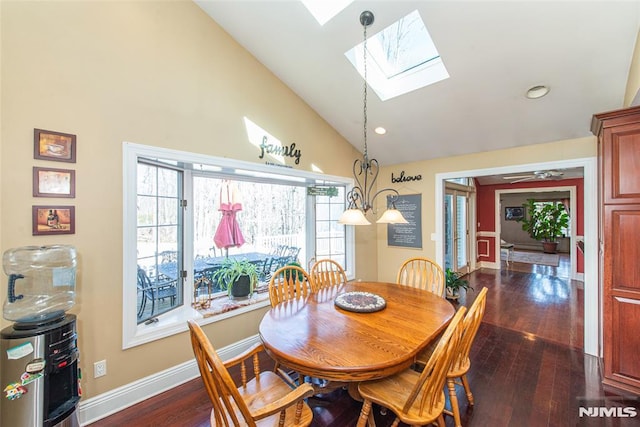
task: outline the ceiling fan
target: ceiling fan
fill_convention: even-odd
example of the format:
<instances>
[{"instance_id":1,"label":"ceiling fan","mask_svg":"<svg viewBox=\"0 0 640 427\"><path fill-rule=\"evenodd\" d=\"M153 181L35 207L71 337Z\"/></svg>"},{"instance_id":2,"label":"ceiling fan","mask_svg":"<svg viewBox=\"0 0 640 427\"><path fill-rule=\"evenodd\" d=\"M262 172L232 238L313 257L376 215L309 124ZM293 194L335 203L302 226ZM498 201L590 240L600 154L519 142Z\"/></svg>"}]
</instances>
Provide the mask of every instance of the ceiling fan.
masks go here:
<instances>
[{"instance_id":1,"label":"ceiling fan","mask_svg":"<svg viewBox=\"0 0 640 427\"><path fill-rule=\"evenodd\" d=\"M504 176L503 179L508 180L514 180L510 182L511 184L521 182L535 180L560 179L565 174L561 171L553 170L548 170L546 171L536 171L532 173L524 175L520 175Z\"/></svg>"}]
</instances>

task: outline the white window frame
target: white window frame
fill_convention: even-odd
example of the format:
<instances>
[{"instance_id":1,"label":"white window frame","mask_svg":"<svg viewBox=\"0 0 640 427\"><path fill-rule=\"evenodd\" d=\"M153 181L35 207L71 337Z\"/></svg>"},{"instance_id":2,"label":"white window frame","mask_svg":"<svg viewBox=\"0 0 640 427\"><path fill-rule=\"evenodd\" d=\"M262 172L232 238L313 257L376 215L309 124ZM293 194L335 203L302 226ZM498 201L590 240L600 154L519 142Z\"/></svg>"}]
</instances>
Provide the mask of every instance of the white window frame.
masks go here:
<instances>
[{"instance_id":1,"label":"white window frame","mask_svg":"<svg viewBox=\"0 0 640 427\"><path fill-rule=\"evenodd\" d=\"M345 184L347 193L353 185L353 179L316 173L289 168L210 156L196 153L123 142L123 275L122 279L123 305L123 325L122 348L126 349L186 331L188 319L198 319L203 324L212 323L270 305L268 300L214 316L203 318L200 313L193 309L187 299L191 292L192 282L193 260L192 245L184 244L184 267L188 274L184 290L185 300L183 306L157 317L158 321L150 324L137 324L136 309L137 302L136 287L130 284L136 283L137 211L137 167L139 158L160 159L171 161L215 166L283 176L302 178L323 185L330 183ZM347 273L350 278L355 277L355 235L352 227L346 227L346 256L348 268ZM192 203L188 203L184 213L185 223L185 236L192 235ZM184 180L184 196L187 201L193 200L191 177L191 173L185 169ZM307 220L307 231L314 229ZM308 235L315 240L315 230Z\"/></svg>"}]
</instances>

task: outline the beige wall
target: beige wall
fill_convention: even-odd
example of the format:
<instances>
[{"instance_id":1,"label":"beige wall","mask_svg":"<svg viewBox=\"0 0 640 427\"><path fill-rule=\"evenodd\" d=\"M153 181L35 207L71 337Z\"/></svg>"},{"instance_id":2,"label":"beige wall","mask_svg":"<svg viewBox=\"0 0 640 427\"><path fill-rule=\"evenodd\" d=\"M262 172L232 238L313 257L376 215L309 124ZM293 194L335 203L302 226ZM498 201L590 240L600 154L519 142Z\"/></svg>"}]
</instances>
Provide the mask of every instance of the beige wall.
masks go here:
<instances>
[{"instance_id":1,"label":"beige wall","mask_svg":"<svg viewBox=\"0 0 640 427\"><path fill-rule=\"evenodd\" d=\"M435 200L435 175L440 173L501 167L505 166L575 159L596 156L596 141L594 137L540 144L455 157L443 158L392 166L382 168L379 186L391 184L391 172L397 177L403 169L406 175L422 175L423 180L394 185L401 194L422 194L422 249L407 249L387 246L387 238L386 227L379 226L377 236L378 258L378 279L384 281L395 281L398 268L405 259L415 256L424 256L435 259L436 251L436 242L431 241L431 234L436 231L435 225L436 221L434 208Z\"/></svg>"},{"instance_id":2,"label":"beige wall","mask_svg":"<svg viewBox=\"0 0 640 427\"><path fill-rule=\"evenodd\" d=\"M261 163L258 150L249 144L242 120L245 116L287 144L295 142L302 151L301 164L292 167L311 171L311 162L332 175L349 176L356 150L280 81L236 43L195 4L186 0L166 2L61 2L1 1L1 123L0 178L2 195L0 250L23 245L72 244L78 248L79 262L76 305L71 312L77 313L84 397L91 397L193 358L187 333L122 351L122 141L127 141ZM69 204L76 206L76 234L59 236L31 236L31 205L52 203ZM44 166L76 169L76 199L44 199L32 197L32 166ZM77 162L73 164L33 160L33 128L77 134ZM263 310L228 319L205 327L215 346L221 347L256 333ZM358 243L358 273L364 277L376 278L375 265L360 261L375 259L376 245ZM92 379L93 362L104 359L108 361L108 376ZM358 231L358 242L370 241L375 228ZM4 279L0 292L3 303L7 285Z\"/></svg>"},{"instance_id":3,"label":"beige wall","mask_svg":"<svg viewBox=\"0 0 640 427\"><path fill-rule=\"evenodd\" d=\"M356 151L301 100L235 42L191 1L153 2L41 2L1 0L0 5L0 145L0 248L58 243L76 245L80 256L76 307L72 310L78 317L84 397L91 397L193 358L186 333L124 351L121 350L122 312L122 141L126 141L258 162L256 149L248 145L242 121L245 116L286 143L295 142L304 152L299 169L309 170L312 162L329 174L349 176ZM380 185L389 185L391 172L423 176L423 181L394 186L403 194L422 193L423 250L387 248L385 226L357 227L357 277L367 279L393 280L400 261L418 253L433 257L436 249L429 236L435 231L434 182L436 173L595 156L595 138L584 138L458 157L411 163L382 168ZM76 235L31 237L31 204L69 203L76 206ZM76 169L77 197L71 200L31 198L31 167L44 166ZM77 164L34 161L32 143L34 127L77 134L78 140ZM221 347L255 333L263 309L205 327L215 346ZM96 380L90 375L93 362L103 359L109 362L108 376ZM634 96L640 82L630 77L627 95ZM640 57L637 46L631 74L640 67ZM3 302L7 287L3 280L0 290Z\"/></svg>"},{"instance_id":4,"label":"beige wall","mask_svg":"<svg viewBox=\"0 0 640 427\"><path fill-rule=\"evenodd\" d=\"M635 47L632 58L631 63L629 75L627 83L625 95L624 100L624 107L630 106L636 95L640 90L640 32L639 32L636 40Z\"/></svg>"}]
</instances>

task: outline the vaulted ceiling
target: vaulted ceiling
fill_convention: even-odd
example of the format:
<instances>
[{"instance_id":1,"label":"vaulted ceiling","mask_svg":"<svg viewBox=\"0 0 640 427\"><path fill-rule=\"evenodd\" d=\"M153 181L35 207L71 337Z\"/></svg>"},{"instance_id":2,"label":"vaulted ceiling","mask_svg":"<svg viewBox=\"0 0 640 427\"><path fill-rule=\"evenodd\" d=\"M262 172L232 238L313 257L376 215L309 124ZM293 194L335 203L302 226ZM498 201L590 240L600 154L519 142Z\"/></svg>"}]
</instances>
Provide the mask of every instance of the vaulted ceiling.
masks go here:
<instances>
[{"instance_id":1,"label":"vaulted ceiling","mask_svg":"<svg viewBox=\"0 0 640 427\"><path fill-rule=\"evenodd\" d=\"M199 5L236 40L302 98L355 147L362 151L362 79L343 54L364 39L358 15L364 10L372 10L376 20L368 31L372 35L414 10L418 10L430 33L450 74L450 78L419 90L382 102L371 90L368 103L370 154L386 165L588 136L591 114L622 107L632 54L639 27L639 1L389 1L356 1L323 26L318 24L301 2L293 0L230 1L196 0ZM552 88L548 96L532 100L525 97L527 88L542 84ZM389 132L382 137L370 131L376 126L384 126Z\"/></svg>"}]
</instances>

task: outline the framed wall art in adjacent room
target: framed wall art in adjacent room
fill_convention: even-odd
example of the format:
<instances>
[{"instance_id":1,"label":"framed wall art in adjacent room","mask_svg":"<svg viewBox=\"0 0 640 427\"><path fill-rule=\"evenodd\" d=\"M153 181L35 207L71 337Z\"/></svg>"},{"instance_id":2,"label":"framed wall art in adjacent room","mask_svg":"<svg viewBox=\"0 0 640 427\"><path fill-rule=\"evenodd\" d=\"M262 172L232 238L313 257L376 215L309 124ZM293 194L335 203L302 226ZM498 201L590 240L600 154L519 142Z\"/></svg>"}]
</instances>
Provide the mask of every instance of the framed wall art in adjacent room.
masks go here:
<instances>
[{"instance_id":1,"label":"framed wall art in adjacent room","mask_svg":"<svg viewBox=\"0 0 640 427\"><path fill-rule=\"evenodd\" d=\"M34 206L32 208L32 235L39 235L66 234L75 234L75 206L60 206L56 205L42 206Z\"/></svg>"},{"instance_id":2,"label":"framed wall art in adjacent room","mask_svg":"<svg viewBox=\"0 0 640 427\"><path fill-rule=\"evenodd\" d=\"M38 167L33 167L33 197L48 197L71 198L75 197L75 170Z\"/></svg>"},{"instance_id":3,"label":"framed wall art in adjacent room","mask_svg":"<svg viewBox=\"0 0 640 427\"><path fill-rule=\"evenodd\" d=\"M34 158L38 159L65 162L76 163L76 135L39 129L34 129Z\"/></svg>"},{"instance_id":4,"label":"framed wall art in adjacent room","mask_svg":"<svg viewBox=\"0 0 640 427\"><path fill-rule=\"evenodd\" d=\"M525 211L524 207L520 206L521 207L505 207L505 220L512 220L516 221L524 218Z\"/></svg>"}]
</instances>

